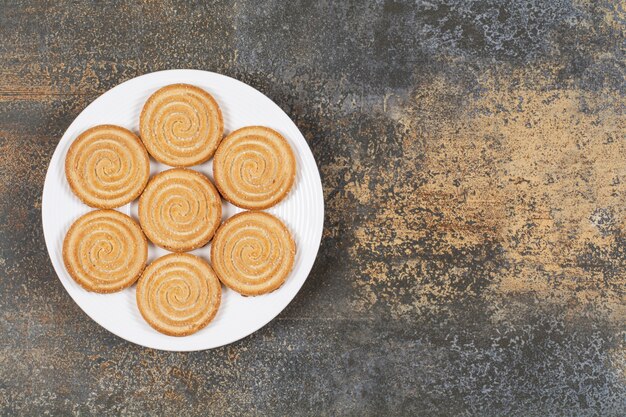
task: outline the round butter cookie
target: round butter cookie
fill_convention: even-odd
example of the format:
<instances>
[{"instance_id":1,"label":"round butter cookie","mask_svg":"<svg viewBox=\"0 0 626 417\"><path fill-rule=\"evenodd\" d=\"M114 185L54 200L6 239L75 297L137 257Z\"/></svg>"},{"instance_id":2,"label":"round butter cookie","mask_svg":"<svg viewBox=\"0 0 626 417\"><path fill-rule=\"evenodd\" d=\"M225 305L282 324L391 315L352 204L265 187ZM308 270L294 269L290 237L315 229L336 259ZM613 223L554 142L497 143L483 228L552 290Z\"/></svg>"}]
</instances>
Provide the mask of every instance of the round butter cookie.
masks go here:
<instances>
[{"instance_id":1,"label":"round butter cookie","mask_svg":"<svg viewBox=\"0 0 626 417\"><path fill-rule=\"evenodd\" d=\"M157 245L173 252L184 252L204 246L213 236L221 221L222 209L221 200L218 192L208 178L202 174L192 170L183 168L176 168L159 173L151 179L140 198L138 211L140 224L148 239Z\"/></svg>"},{"instance_id":2,"label":"round butter cookie","mask_svg":"<svg viewBox=\"0 0 626 417\"><path fill-rule=\"evenodd\" d=\"M289 144L279 133L270 128L258 126L250 126L234 131L225 138L217 149L213 163L213 169L216 186L224 198L236 206L251 210L260 210L273 206L287 196L295 180L296 172L295 156Z\"/></svg>"},{"instance_id":3,"label":"round butter cookie","mask_svg":"<svg viewBox=\"0 0 626 417\"><path fill-rule=\"evenodd\" d=\"M152 262L145 270L138 282L136 296L138 308L142 316L153 328L162 333L172 336L185 336L194 333L208 325L211 320L215 317L221 301L221 285L208 263L196 256L189 254L168 254Z\"/></svg>"},{"instance_id":4,"label":"round butter cookie","mask_svg":"<svg viewBox=\"0 0 626 417\"><path fill-rule=\"evenodd\" d=\"M207 92L200 88L186 84L173 84L160 89L150 96L143 107L140 117L140 136L148 151L155 159L168 165L178 167L185 167L203 163L212 157L222 138L224 126L221 111L215 99Z\"/></svg>"},{"instance_id":5,"label":"round butter cookie","mask_svg":"<svg viewBox=\"0 0 626 417\"><path fill-rule=\"evenodd\" d=\"M95 210L84 215L73 223L66 235L63 246L63 257L64 263L70 275L79 284L87 290L100 293L109 293L119 291L132 285L138 279L146 264L148 253L148 243L140 227L131 217L114 210Z\"/></svg>"},{"instance_id":6,"label":"round butter cookie","mask_svg":"<svg viewBox=\"0 0 626 417\"><path fill-rule=\"evenodd\" d=\"M211 260L214 270L223 284L244 295L258 295L268 293L278 288L283 284L293 267L296 249L294 240L287 228L279 219L265 212L244 212L231 217L217 230L211 246Z\"/></svg>"},{"instance_id":7,"label":"round butter cookie","mask_svg":"<svg viewBox=\"0 0 626 417\"><path fill-rule=\"evenodd\" d=\"M127 204L139 196L148 182L150 170L149 157L140 139L130 131L122 127L111 125L99 125L85 131L73 142L68 151L65 163L65 173L71 189L87 205L98 208L116 208Z\"/></svg>"}]
</instances>

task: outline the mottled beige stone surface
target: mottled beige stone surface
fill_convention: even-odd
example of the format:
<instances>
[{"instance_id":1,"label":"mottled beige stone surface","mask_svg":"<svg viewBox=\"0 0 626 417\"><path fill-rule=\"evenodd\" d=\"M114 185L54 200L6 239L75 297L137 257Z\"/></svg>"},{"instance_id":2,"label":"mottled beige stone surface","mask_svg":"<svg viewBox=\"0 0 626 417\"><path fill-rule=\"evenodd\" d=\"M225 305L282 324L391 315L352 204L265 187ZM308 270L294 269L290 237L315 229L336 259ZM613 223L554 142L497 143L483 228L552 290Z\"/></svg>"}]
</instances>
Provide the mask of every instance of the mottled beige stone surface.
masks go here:
<instances>
[{"instance_id":1,"label":"mottled beige stone surface","mask_svg":"<svg viewBox=\"0 0 626 417\"><path fill-rule=\"evenodd\" d=\"M0 415L235 415L626 416L626 93L624 52L626 13L623 1L534 0L521 2L486 0L438 0L410 2L134 2L4 1L0 11ZM41 192L48 162L66 127L92 100L119 83L144 73L171 68L202 68L238 78L265 93L290 115L308 140L321 170L326 206L325 229L318 259L303 290L283 313L256 334L222 349L185 354L158 352L129 344L96 325L75 305L56 278L45 249L41 225Z\"/></svg>"}]
</instances>

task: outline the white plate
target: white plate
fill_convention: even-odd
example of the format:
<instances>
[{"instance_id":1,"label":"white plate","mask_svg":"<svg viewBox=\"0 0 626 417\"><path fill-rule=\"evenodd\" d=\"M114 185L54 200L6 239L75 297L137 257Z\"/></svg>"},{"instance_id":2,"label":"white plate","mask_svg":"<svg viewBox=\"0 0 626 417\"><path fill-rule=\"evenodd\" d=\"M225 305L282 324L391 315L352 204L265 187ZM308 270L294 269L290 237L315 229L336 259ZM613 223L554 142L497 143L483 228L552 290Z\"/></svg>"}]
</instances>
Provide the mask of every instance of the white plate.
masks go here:
<instances>
[{"instance_id":1,"label":"white plate","mask_svg":"<svg viewBox=\"0 0 626 417\"><path fill-rule=\"evenodd\" d=\"M45 180L42 201L42 215L45 240L51 261L59 278L66 290L83 311L99 324L111 332L131 342L151 348L174 351L192 351L219 347L243 338L265 325L282 311L295 296L305 281L313 265L320 243L323 226L323 197L320 177L313 155L304 138L292 120L270 99L250 86L229 77L210 72L195 70L170 70L144 75L127 81L106 92L82 111L69 127L59 142L51 160ZM294 268L283 286L270 294L254 297L243 297L233 291L223 287L222 303L215 319L204 329L188 337L171 337L155 331L141 317L135 301L135 287L113 294L102 295L85 291L68 275L62 259L62 247L64 236L74 220L91 209L80 201L70 190L64 171L65 154L73 140L87 128L101 124L117 124L138 133L139 115L142 107L149 95L161 87L173 83L189 83L205 89L212 94L220 105L224 118L225 134L246 125L264 125L279 131L289 142L295 152L297 163L297 176L294 187L286 199L268 211L283 220L291 231L296 241L297 251ZM223 220L242 210L224 202ZM149 251L149 261L168 252L151 244ZM118 210L137 218L137 204L134 202ZM192 168L212 177L212 161ZM193 252L210 261L210 244ZM152 174L171 167L150 160Z\"/></svg>"}]
</instances>

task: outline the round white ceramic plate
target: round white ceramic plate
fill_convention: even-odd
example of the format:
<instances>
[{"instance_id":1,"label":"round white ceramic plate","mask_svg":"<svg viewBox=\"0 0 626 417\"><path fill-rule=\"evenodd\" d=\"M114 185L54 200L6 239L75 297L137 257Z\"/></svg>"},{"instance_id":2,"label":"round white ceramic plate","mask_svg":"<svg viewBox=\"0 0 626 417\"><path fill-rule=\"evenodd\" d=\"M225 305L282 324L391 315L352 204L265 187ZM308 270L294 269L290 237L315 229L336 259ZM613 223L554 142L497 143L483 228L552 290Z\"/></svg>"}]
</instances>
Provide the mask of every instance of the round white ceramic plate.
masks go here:
<instances>
[{"instance_id":1,"label":"round white ceramic plate","mask_svg":"<svg viewBox=\"0 0 626 417\"><path fill-rule=\"evenodd\" d=\"M192 351L218 347L238 340L258 330L281 312L295 296L305 281L313 265L320 243L323 226L323 197L320 177L313 155L304 138L292 120L270 99L255 89L235 79L211 72L195 70L170 70L143 75L125 82L108 91L93 102L73 121L59 142L50 163L43 188L42 209L44 236L51 261L59 278L66 290L83 311L99 324L111 332L131 342L151 348L174 351ZM254 297L244 297L223 286L222 303L215 319L204 329L188 337L172 337L157 332L142 319L135 300L135 286L117 293L103 295L85 291L69 276L62 259L62 245L65 234L75 219L92 209L81 202L70 190L64 171L64 163L68 147L82 131L99 124L117 124L138 133L139 115L145 100L158 88L173 83L189 83L202 88L211 93L220 105L224 118L225 134L248 125L263 125L275 129L287 139L294 151L297 162L297 177L293 189L285 200L267 211L282 219L293 234L297 247L297 253L293 270L283 286L270 294ZM168 252L151 244L149 251L149 262ZM192 167L212 178L212 161ZM242 210L224 202L223 220ZM118 210L137 218L137 205L136 201ZM210 261L210 244L191 253ZM151 174L171 168L151 160Z\"/></svg>"}]
</instances>

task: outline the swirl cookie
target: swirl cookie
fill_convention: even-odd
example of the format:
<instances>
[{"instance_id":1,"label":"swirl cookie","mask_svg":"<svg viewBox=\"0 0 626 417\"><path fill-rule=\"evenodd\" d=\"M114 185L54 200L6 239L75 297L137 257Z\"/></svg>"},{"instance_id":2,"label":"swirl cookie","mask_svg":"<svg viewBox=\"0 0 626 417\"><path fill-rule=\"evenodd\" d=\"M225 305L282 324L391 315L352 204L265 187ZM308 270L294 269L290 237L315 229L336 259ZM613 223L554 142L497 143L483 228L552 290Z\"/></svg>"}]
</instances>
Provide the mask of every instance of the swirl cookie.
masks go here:
<instances>
[{"instance_id":1,"label":"swirl cookie","mask_svg":"<svg viewBox=\"0 0 626 417\"><path fill-rule=\"evenodd\" d=\"M244 212L231 217L218 229L213 240L211 250L211 260L215 271L222 283L234 290L244 295L258 295L270 292L280 287L285 281L293 266L296 248L290 233L284 224L277 218L267 213L261 212Z\"/></svg>"},{"instance_id":2,"label":"swirl cookie","mask_svg":"<svg viewBox=\"0 0 626 417\"><path fill-rule=\"evenodd\" d=\"M140 117L140 136L148 151L156 160L172 166L181 167L195 165L206 161L212 157L222 138L223 132L223 120L220 108L212 96L202 89L188 84L173 84L160 89L150 96L143 108Z\"/></svg>"},{"instance_id":3,"label":"swirl cookie","mask_svg":"<svg viewBox=\"0 0 626 417\"><path fill-rule=\"evenodd\" d=\"M286 196L294 183L296 171L294 154L286 140L277 132L267 127L253 126L242 128L233 132L224 139L216 151L213 166L215 183L220 192L225 199L237 206L251 210L258 210L268 208L276 204Z\"/></svg>"},{"instance_id":4,"label":"swirl cookie","mask_svg":"<svg viewBox=\"0 0 626 417\"><path fill-rule=\"evenodd\" d=\"M122 206L137 198L142 192L148 181L150 168L148 155L140 139L130 131L124 128L112 125L101 125L89 129L81 134L71 145L66 156L65 167L66 177L73 192L85 203L93 207L102 208L114 208Z\"/></svg>"},{"instance_id":5,"label":"swirl cookie","mask_svg":"<svg viewBox=\"0 0 626 417\"><path fill-rule=\"evenodd\" d=\"M154 261L145 270L137 285L136 299L138 307L143 317L153 328L162 333L173 336L184 336L192 334L205 327L215 317L221 301L221 286L209 264L200 258L189 254L169 254Z\"/></svg>"},{"instance_id":6,"label":"swirl cookie","mask_svg":"<svg viewBox=\"0 0 626 417\"><path fill-rule=\"evenodd\" d=\"M148 238L157 245L174 252L184 252L203 246L211 239L221 220L222 210L220 195L208 178L202 174L192 170L183 168L177 168L161 172L151 179L139 200L139 218L142 229Z\"/></svg>"},{"instance_id":7,"label":"swirl cookie","mask_svg":"<svg viewBox=\"0 0 626 417\"><path fill-rule=\"evenodd\" d=\"M148 243L138 224L128 216L114 210L96 210L88 213L79 218L70 228L64 240L63 249L63 260L69 273L75 281L87 290L100 293L107 293L119 291L132 285L139 277L145 266L148 254Z\"/></svg>"}]
</instances>

